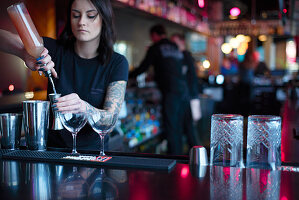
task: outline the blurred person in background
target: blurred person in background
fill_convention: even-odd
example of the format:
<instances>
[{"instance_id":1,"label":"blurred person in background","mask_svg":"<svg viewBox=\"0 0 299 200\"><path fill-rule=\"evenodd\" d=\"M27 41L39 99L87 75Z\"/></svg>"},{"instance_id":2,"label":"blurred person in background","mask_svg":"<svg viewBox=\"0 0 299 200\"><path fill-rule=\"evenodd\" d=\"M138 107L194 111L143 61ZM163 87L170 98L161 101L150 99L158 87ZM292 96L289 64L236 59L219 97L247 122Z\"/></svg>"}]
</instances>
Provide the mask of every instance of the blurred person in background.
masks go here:
<instances>
[{"instance_id":1,"label":"blurred person in background","mask_svg":"<svg viewBox=\"0 0 299 200\"><path fill-rule=\"evenodd\" d=\"M222 85L223 91L223 100L221 104L219 104L219 106L220 112L225 113L236 113L238 112L238 108L236 106L238 102L239 95L238 94L238 90L239 88L237 84L238 80L238 68L235 63L230 60L228 56L224 56L222 60L222 63L220 67L220 73L224 76L225 76L224 80L224 84Z\"/></svg>"},{"instance_id":2,"label":"blurred person in background","mask_svg":"<svg viewBox=\"0 0 299 200\"><path fill-rule=\"evenodd\" d=\"M260 56L259 52L255 51L254 54L254 58L258 64L257 65L254 70L254 75L257 76L268 76L270 75L270 71L266 64L265 63L265 62L260 61Z\"/></svg>"},{"instance_id":3,"label":"blurred person in background","mask_svg":"<svg viewBox=\"0 0 299 200\"><path fill-rule=\"evenodd\" d=\"M184 64L182 69L182 73L185 74L188 83L188 87L190 96L190 101L191 113L189 114L188 113L189 110L186 111L186 116L192 114L192 118L194 122L197 122L201 117L201 112L199 96L198 81L196 74L195 64L195 60L192 56L191 52L187 50L186 45L186 43L184 35L179 33L174 33L171 37L171 41L175 42L177 45L180 51L183 53L184 57ZM198 144L199 140L198 136L195 131L191 121L187 122L184 123L186 123L184 131L189 141L190 140L196 137L196 144ZM195 135L189 138L188 138L190 134L191 135ZM189 146L190 145L194 144L191 142L189 142Z\"/></svg>"},{"instance_id":4,"label":"blurred person in background","mask_svg":"<svg viewBox=\"0 0 299 200\"><path fill-rule=\"evenodd\" d=\"M236 67L238 70L239 64L239 63L235 49L231 49L233 50L229 53L228 58L232 65Z\"/></svg>"},{"instance_id":5,"label":"blurred person in background","mask_svg":"<svg viewBox=\"0 0 299 200\"><path fill-rule=\"evenodd\" d=\"M162 107L163 129L165 135L168 142L168 154L179 155L184 154L183 147L183 138L184 130L190 129L190 131L186 131L189 145L193 146L196 145L196 140L193 127L190 104L191 94L188 83L187 74L188 69L185 66L184 54L175 43L166 38L166 31L163 25L158 24L150 28L150 36L153 43L146 52L146 55L139 67L130 73L130 77L134 78L138 75L148 70L150 66L154 66L155 77L155 81L162 94ZM193 62L192 60L187 62Z\"/></svg>"},{"instance_id":6,"label":"blurred person in background","mask_svg":"<svg viewBox=\"0 0 299 200\"><path fill-rule=\"evenodd\" d=\"M182 34L176 33L171 36L171 40L176 43L180 51L183 53L184 57L184 65L182 71L183 74L186 74L189 88L190 95L192 99L198 99L198 84L195 67L195 60L192 56L191 52L186 49L186 45L185 38Z\"/></svg>"},{"instance_id":7,"label":"blurred person in background","mask_svg":"<svg viewBox=\"0 0 299 200\"><path fill-rule=\"evenodd\" d=\"M249 113L251 108L251 104L253 99L252 88L254 76L254 71L258 64L258 61L257 61L253 51L248 51L245 55L244 61L240 63L239 68L239 108L242 115L247 116Z\"/></svg>"},{"instance_id":8,"label":"blurred person in background","mask_svg":"<svg viewBox=\"0 0 299 200\"><path fill-rule=\"evenodd\" d=\"M226 76L229 75L227 76L232 75L237 75L238 71L238 69L236 65L230 61L230 59L225 56L224 56L222 61L221 68L220 70L222 75Z\"/></svg>"}]
</instances>

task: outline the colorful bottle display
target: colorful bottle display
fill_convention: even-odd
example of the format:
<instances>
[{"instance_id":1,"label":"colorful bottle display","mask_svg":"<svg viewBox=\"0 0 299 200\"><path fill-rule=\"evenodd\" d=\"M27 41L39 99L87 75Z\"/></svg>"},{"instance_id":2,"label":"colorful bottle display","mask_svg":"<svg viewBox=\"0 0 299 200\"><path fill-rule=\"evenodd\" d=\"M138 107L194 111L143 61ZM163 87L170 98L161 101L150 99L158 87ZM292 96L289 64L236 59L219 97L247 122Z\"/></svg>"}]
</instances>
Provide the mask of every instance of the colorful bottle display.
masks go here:
<instances>
[{"instance_id":1,"label":"colorful bottle display","mask_svg":"<svg viewBox=\"0 0 299 200\"><path fill-rule=\"evenodd\" d=\"M121 129L125 134L125 138L128 142L129 149L135 146L139 143L152 137L157 134L160 130L160 111L158 106L152 106L144 104L142 99L128 99L127 102L128 116L121 121Z\"/></svg>"}]
</instances>

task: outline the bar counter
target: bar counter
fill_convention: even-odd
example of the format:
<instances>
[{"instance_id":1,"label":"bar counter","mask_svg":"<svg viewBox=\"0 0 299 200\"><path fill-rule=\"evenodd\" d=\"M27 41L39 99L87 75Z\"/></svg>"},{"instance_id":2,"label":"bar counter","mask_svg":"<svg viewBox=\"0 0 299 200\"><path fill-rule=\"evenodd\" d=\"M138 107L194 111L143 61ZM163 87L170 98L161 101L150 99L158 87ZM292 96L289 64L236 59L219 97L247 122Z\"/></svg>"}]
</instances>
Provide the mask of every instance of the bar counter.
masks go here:
<instances>
[{"instance_id":1,"label":"bar counter","mask_svg":"<svg viewBox=\"0 0 299 200\"><path fill-rule=\"evenodd\" d=\"M178 160L177 164L170 170L158 170L118 167L92 167L84 165L62 164L47 162L35 162L29 161L13 160L2 158L0 161L0 178L1 182L0 193L0 199L129 199L148 200L153 199L157 200L174 199L239 199L253 199L290 200L299 198L299 171L296 167L273 171L262 169L254 169L212 166L202 166L200 167L190 166L182 160ZM143 155L150 159L159 159L152 155ZM163 159L167 159L166 155Z\"/></svg>"},{"instance_id":2,"label":"bar counter","mask_svg":"<svg viewBox=\"0 0 299 200\"><path fill-rule=\"evenodd\" d=\"M168 169L157 169L142 167L135 165L128 166L124 165L113 165L109 166L63 163L52 161L46 159L42 160L14 159L9 157L5 157L6 153L1 154L0 149L0 199L97 199L114 199L153 200L180 199L184 200L195 199L227 199L231 200L250 199L288 200L299 199L299 142L298 138L299 100L294 102L286 101L283 107L282 114L282 130L281 147L283 167L279 170L274 170L225 167L215 166L188 166L188 156L175 156L144 154L135 154L115 152L106 152L109 156L123 158L128 157L143 158L155 160L160 159L172 161L176 161L176 164Z\"/></svg>"}]
</instances>

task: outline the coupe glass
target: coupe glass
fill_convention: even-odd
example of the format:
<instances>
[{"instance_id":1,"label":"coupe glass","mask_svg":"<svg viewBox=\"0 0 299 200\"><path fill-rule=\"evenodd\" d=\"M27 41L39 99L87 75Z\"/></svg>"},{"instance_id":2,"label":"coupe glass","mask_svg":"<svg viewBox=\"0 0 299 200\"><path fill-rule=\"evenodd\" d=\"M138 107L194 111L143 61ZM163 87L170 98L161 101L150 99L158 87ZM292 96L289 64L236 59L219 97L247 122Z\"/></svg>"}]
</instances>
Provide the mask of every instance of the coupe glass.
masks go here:
<instances>
[{"instance_id":1,"label":"coupe glass","mask_svg":"<svg viewBox=\"0 0 299 200\"><path fill-rule=\"evenodd\" d=\"M104 138L106 134L110 133L113 129L117 121L118 115L116 114L109 113L105 114L105 118L103 118L101 114L97 113L90 113L88 116L88 121L91 126L95 132L96 132L99 134L101 141L100 156L105 156L104 149Z\"/></svg>"},{"instance_id":2,"label":"coupe glass","mask_svg":"<svg viewBox=\"0 0 299 200\"><path fill-rule=\"evenodd\" d=\"M65 128L72 133L73 139L73 145L72 154L77 154L76 147L76 138L77 134L86 123L87 121L86 117L84 113L59 113L59 116L62 123Z\"/></svg>"}]
</instances>

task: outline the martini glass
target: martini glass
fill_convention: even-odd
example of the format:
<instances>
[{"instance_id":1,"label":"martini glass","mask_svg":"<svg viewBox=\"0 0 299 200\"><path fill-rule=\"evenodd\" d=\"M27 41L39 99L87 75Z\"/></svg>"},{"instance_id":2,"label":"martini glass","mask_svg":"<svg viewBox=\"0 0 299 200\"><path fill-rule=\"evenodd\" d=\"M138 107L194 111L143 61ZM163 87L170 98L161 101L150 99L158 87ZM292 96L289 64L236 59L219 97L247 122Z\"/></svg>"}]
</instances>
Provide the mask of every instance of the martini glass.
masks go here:
<instances>
[{"instance_id":1,"label":"martini glass","mask_svg":"<svg viewBox=\"0 0 299 200\"><path fill-rule=\"evenodd\" d=\"M110 113L105 114L105 118L103 118L101 114L94 112L95 113L90 113L88 116L88 121L91 126L95 132L96 132L99 134L101 141L100 156L105 156L104 149L104 137L113 130L118 118L118 114L114 114Z\"/></svg>"},{"instance_id":2,"label":"martini glass","mask_svg":"<svg viewBox=\"0 0 299 200\"><path fill-rule=\"evenodd\" d=\"M59 113L59 116L61 121L63 125L68 131L72 133L73 139L73 145L72 154L78 154L76 150L76 138L77 134L82 128L86 123L87 121L86 117L84 113Z\"/></svg>"}]
</instances>

